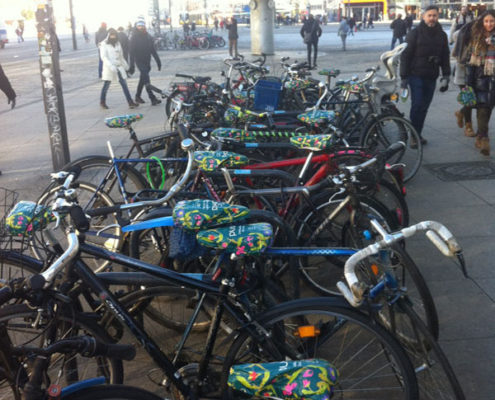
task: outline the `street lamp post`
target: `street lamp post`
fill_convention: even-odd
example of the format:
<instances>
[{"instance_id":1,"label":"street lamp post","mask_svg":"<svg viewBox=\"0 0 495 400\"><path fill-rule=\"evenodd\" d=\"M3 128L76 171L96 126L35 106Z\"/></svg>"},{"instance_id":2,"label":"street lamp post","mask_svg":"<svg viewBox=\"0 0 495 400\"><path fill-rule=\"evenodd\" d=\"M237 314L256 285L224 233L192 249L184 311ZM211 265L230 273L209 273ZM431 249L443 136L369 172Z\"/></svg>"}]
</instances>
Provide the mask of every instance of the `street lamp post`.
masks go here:
<instances>
[{"instance_id":1,"label":"street lamp post","mask_svg":"<svg viewBox=\"0 0 495 400\"><path fill-rule=\"evenodd\" d=\"M52 0L46 0L39 4L36 12L41 78L45 111L47 118L53 166L54 170L59 170L70 161L70 157L65 113L60 72L58 42L55 31L53 16Z\"/></svg>"},{"instance_id":2,"label":"street lamp post","mask_svg":"<svg viewBox=\"0 0 495 400\"><path fill-rule=\"evenodd\" d=\"M73 4L72 0L69 0L69 7L70 13L71 27L72 35L73 49L76 50L77 50L76 28L75 23L75 19L73 13Z\"/></svg>"}]
</instances>

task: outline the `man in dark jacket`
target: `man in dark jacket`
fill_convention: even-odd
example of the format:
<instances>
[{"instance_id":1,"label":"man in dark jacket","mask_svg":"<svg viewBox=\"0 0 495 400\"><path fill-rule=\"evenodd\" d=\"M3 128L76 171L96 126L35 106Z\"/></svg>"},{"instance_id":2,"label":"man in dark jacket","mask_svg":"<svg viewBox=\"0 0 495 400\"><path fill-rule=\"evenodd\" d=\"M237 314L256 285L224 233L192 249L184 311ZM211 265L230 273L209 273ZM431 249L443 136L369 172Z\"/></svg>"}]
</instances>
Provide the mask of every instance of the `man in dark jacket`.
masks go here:
<instances>
[{"instance_id":1,"label":"man in dark jacket","mask_svg":"<svg viewBox=\"0 0 495 400\"><path fill-rule=\"evenodd\" d=\"M391 23L390 27L393 31L393 36L391 46L392 50L395 46L396 41L399 40L399 43L402 44L404 39L404 37L406 34L406 25L404 20L402 20L402 15L398 14L396 19Z\"/></svg>"},{"instance_id":2,"label":"man in dark jacket","mask_svg":"<svg viewBox=\"0 0 495 400\"><path fill-rule=\"evenodd\" d=\"M229 48L229 54L231 57L238 58L239 55L237 46L238 34L237 26L237 22L234 16L232 16L226 23L226 29L228 30Z\"/></svg>"},{"instance_id":3,"label":"man in dark jacket","mask_svg":"<svg viewBox=\"0 0 495 400\"><path fill-rule=\"evenodd\" d=\"M121 27L123 26L119 27L117 31L118 33L118 39L120 44L122 48L124 58L129 64L129 39L123 27Z\"/></svg>"},{"instance_id":4,"label":"man in dark jacket","mask_svg":"<svg viewBox=\"0 0 495 400\"><path fill-rule=\"evenodd\" d=\"M98 31L95 34L95 43L98 48L100 43L101 42L106 39L108 34L107 30L107 26L105 22L102 22L100 27ZM102 76L102 72L103 64L102 60L100 56L100 52L98 50L99 58L98 73L98 77L101 78Z\"/></svg>"},{"instance_id":5,"label":"man in dark jacket","mask_svg":"<svg viewBox=\"0 0 495 400\"><path fill-rule=\"evenodd\" d=\"M309 68L313 68L317 66L316 62L317 58L318 44L319 37L321 36L322 32L320 25L317 20L316 21L311 13L306 21L305 21L300 32L304 42L307 46L307 56ZM311 66L311 59L312 45L314 49L313 60L313 66Z\"/></svg>"},{"instance_id":6,"label":"man in dark jacket","mask_svg":"<svg viewBox=\"0 0 495 400\"><path fill-rule=\"evenodd\" d=\"M408 13L404 20L406 26L406 30L408 34L411 30L413 25L413 15L410 13Z\"/></svg>"},{"instance_id":7,"label":"man in dark jacket","mask_svg":"<svg viewBox=\"0 0 495 400\"><path fill-rule=\"evenodd\" d=\"M134 74L136 64L140 72L140 77L137 88L135 99L135 103L145 103L145 101L140 97L144 86L153 105L161 104L161 100L157 99L151 88L149 75L151 68L151 55L155 59L159 72L161 69L161 62L154 46L153 39L147 32L144 21L141 20L136 23L136 27L130 39L130 68L129 73Z\"/></svg>"},{"instance_id":8,"label":"man in dark jacket","mask_svg":"<svg viewBox=\"0 0 495 400\"><path fill-rule=\"evenodd\" d=\"M406 40L408 46L401 55L400 67L401 87L406 89L409 84L411 95L410 121L421 137L422 144L426 144L426 140L421 135L428 109L433 97L440 68L442 72L442 77L440 81L440 92L447 91L451 71L448 38L438 21L439 12L437 6L431 5L426 8L419 25L408 34ZM411 146L416 145L411 142Z\"/></svg>"},{"instance_id":9,"label":"man in dark jacket","mask_svg":"<svg viewBox=\"0 0 495 400\"><path fill-rule=\"evenodd\" d=\"M8 104L12 104L11 105L12 110L15 107L16 103L16 94L3 70L2 66L0 64L0 90L2 90L5 94L6 95L8 100Z\"/></svg>"}]
</instances>

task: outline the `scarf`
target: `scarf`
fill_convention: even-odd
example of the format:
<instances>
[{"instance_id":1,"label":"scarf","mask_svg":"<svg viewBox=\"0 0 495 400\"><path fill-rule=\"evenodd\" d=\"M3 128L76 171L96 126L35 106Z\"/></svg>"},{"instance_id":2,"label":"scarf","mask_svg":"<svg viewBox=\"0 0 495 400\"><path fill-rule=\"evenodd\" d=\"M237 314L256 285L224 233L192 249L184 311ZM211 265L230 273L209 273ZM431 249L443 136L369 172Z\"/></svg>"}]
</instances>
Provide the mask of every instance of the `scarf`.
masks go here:
<instances>
[{"instance_id":1,"label":"scarf","mask_svg":"<svg viewBox=\"0 0 495 400\"><path fill-rule=\"evenodd\" d=\"M481 44L477 43L477 44L473 46L472 52L469 63L470 65L479 67L483 67L483 75L488 76L495 76L495 46L489 44L486 51Z\"/></svg>"}]
</instances>

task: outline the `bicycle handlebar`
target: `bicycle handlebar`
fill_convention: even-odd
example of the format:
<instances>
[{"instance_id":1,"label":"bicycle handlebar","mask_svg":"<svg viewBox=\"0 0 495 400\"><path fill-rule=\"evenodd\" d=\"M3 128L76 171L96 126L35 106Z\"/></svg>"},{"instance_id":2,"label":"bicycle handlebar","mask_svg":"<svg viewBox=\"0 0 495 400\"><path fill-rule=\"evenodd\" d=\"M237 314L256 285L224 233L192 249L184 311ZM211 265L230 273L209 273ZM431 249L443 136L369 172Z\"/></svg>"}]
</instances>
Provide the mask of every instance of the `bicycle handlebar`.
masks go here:
<instances>
[{"instance_id":1,"label":"bicycle handlebar","mask_svg":"<svg viewBox=\"0 0 495 400\"><path fill-rule=\"evenodd\" d=\"M371 220L372 226L383 238L352 255L346 262L344 270L344 276L347 284L341 281L337 282L337 287L349 303L355 307L359 307L362 303L364 299L364 294L367 288L358 278L355 272L357 264L368 257L376 254L382 249L386 248L399 241L412 236L420 231L426 231L426 235L431 242L438 248L440 252L446 256L452 257L457 256L463 265L462 253L462 249L453 235L445 226L438 222L434 221L424 221L409 227L404 228L398 232L392 233L388 233L376 220Z\"/></svg>"}]
</instances>

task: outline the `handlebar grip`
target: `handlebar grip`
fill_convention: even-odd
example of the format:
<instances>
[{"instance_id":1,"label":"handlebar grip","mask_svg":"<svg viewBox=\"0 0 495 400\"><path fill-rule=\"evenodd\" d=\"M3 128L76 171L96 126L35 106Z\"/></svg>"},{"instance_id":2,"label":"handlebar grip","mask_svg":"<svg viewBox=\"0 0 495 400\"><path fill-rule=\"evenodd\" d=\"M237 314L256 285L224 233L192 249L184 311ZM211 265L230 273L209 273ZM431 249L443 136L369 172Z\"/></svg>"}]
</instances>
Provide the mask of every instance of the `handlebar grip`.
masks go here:
<instances>
[{"instance_id":1,"label":"handlebar grip","mask_svg":"<svg viewBox=\"0 0 495 400\"><path fill-rule=\"evenodd\" d=\"M188 133L188 128L184 125L183 124L179 124L178 128L178 132L181 139L182 140L190 138L189 131Z\"/></svg>"},{"instance_id":2,"label":"handlebar grip","mask_svg":"<svg viewBox=\"0 0 495 400\"><path fill-rule=\"evenodd\" d=\"M101 356L118 359L129 361L133 360L136 355L136 351L134 345L124 344L109 344L99 341L92 337L88 336L81 337L83 346L80 352L84 357L90 357Z\"/></svg>"},{"instance_id":3,"label":"handlebar grip","mask_svg":"<svg viewBox=\"0 0 495 400\"><path fill-rule=\"evenodd\" d=\"M184 74L182 74L178 73L174 75L177 77L180 77L189 79L193 79L193 76Z\"/></svg>"},{"instance_id":4,"label":"handlebar grip","mask_svg":"<svg viewBox=\"0 0 495 400\"><path fill-rule=\"evenodd\" d=\"M13 292L10 286L6 286L0 289L0 306L1 306L6 303L12 298L13 294Z\"/></svg>"},{"instance_id":5,"label":"handlebar grip","mask_svg":"<svg viewBox=\"0 0 495 400\"><path fill-rule=\"evenodd\" d=\"M84 213L84 212L80 206L75 206L71 208L70 213L71 218L73 221L75 226L79 231L84 232L89 230L89 226L90 226L89 222Z\"/></svg>"},{"instance_id":6,"label":"handlebar grip","mask_svg":"<svg viewBox=\"0 0 495 400\"><path fill-rule=\"evenodd\" d=\"M75 166L71 166L67 172L73 175L74 176L73 180L77 180L77 179L80 175L82 171L82 168L78 165L73 165Z\"/></svg>"},{"instance_id":7,"label":"handlebar grip","mask_svg":"<svg viewBox=\"0 0 495 400\"><path fill-rule=\"evenodd\" d=\"M119 205L115 205L117 206L103 207L98 208L94 209L88 210L85 213L91 217L93 217L111 214L112 213L117 212L121 210L121 206Z\"/></svg>"},{"instance_id":8,"label":"handlebar grip","mask_svg":"<svg viewBox=\"0 0 495 400\"><path fill-rule=\"evenodd\" d=\"M426 231L426 235L430 241L434 244L441 253L448 257L454 256L453 255L446 243L443 241L437 233L431 230Z\"/></svg>"}]
</instances>

